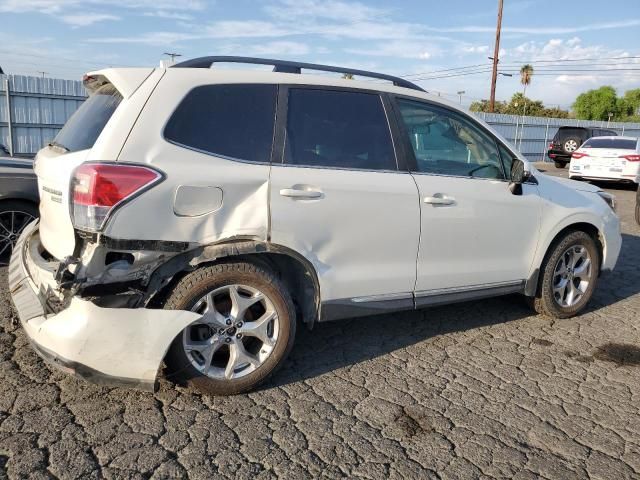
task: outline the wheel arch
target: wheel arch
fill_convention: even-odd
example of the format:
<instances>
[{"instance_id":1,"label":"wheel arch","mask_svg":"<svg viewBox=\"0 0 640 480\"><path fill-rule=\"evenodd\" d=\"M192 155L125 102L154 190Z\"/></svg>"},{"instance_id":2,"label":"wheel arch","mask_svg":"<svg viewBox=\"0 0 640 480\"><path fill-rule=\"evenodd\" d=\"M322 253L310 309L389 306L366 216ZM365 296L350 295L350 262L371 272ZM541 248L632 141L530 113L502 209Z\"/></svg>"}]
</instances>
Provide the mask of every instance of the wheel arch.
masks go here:
<instances>
[{"instance_id":1,"label":"wheel arch","mask_svg":"<svg viewBox=\"0 0 640 480\"><path fill-rule=\"evenodd\" d=\"M595 241L599 256L599 270L601 270L604 254L604 237L602 232L597 226L590 222L586 221L577 221L558 228L556 232L540 251L543 252L542 256L536 261L534 270L525 285L525 295L533 297L537 295L540 287L540 272L542 267L556 244L569 233L575 231L581 231L587 234Z\"/></svg>"},{"instance_id":2,"label":"wheel arch","mask_svg":"<svg viewBox=\"0 0 640 480\"><path fill-rule=\"evenodd\" d=\"M205 246L177 255L155 270L150 277L148 290L150 294L147 303L153 306L161 305L168 293L179 280L191 271L201 267L231 261L246 261L266 267L275 272L289 290L298 314L303 322L311 328L320 315L320 286L316 270L312 263L302 255L292 249L276 244L252 240L238 240Z\"/></svg>"}]
</instances>

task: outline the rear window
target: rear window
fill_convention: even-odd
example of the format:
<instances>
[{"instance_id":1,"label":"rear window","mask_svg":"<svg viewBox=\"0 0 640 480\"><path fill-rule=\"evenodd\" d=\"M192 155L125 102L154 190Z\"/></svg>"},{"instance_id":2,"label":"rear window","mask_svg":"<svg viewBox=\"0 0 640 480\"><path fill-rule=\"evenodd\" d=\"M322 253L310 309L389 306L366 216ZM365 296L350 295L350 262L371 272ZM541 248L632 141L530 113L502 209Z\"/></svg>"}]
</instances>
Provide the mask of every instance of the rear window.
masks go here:
<instances>
[{"instance_id":1,"label":"rear window","mask_svg":"<svg viewBox=\"0 0 640 480\"><path fill-rule=\"evenodd\" d=\"M633 139L613 138L591 138L586 141L582 146L582 148L602 148L619 149L623 149L636 150L637 140Z\"/></svg>"},{"instance_id":2,"label":"rear window","mask_svg":"<svg viewBox=\"0 0 640 480\"><path fill-rule=\"evenodd\" d=\"M561 127L557 132L554 137L553 141L559 141L571 136L572 137L576 137L580 138L588 136L586 129L577 127L575 128L570 127L568 128Z\"/></svg>"},{"instance_id":3,"label":"rear window","mask_svg":"<svg viewBox=\"0 0 640 480\"><path fill-rule=\"evenodd\" d=\"M164 131L165 139L174 143L216 155L254 162L269 162L274 128L276 101L276 85L239 84L237 85L209 85L197 87L190 91L171 116Z\"/></svg>"},{"instance_id":4,"label":"rear window","mask_svg":"<svg viewBox=\"0 0 640 480\"><path fill-rule=\"evenodd\" d=\"M88 98L69 119L65 125L55 138L53 142L71 151L78 151L92 148L103 129L122 100L122 96L111 84L107 84L99 89Z\"/></svg>"}]
</instances>

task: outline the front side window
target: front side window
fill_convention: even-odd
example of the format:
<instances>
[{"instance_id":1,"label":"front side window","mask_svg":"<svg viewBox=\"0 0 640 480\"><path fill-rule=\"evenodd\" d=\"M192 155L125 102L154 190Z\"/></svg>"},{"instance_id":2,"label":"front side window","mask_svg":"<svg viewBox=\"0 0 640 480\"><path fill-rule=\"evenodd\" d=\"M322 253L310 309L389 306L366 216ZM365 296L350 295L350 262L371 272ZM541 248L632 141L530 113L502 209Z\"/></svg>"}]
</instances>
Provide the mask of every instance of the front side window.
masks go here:
<instances>
[{"instance_id":1,"label":"front side window","mask_svg":"<svg viewBox=\"0 0 640 480\"><path fill-rule=\"evenodd\" d=\"M495 140L462 115L450 110L437 106L409 100L399 99L398 102L403 120L415 155L418 172L434 174L471 177L505 179Z\"/></svg>"},{"instance_id":2,"label":"front side window","mask_svg":"<svg viewBox=\"0 0 640 480\"><path fill-rule=\"evenodd\" d=\"M285 149L285 163L292 165L337 168L376 170L396 170L396 162L388 124L380 95L356 92L293 88L289 91Z\"/></svg>"},{"instance_id":3,"label":"front side window","mask_svg":"<svg viewBox=\"0 0 640 480\"><path fill-rule=\"evenodd\" d=\"M164 136L169 141L216 155L254 162L269 162L274 128L277 89L275 85L266 85L239 84L235 85L208 85L197 87L190 91L177 108L171 117L164 131Z\"/></svg>"}]
</instances>

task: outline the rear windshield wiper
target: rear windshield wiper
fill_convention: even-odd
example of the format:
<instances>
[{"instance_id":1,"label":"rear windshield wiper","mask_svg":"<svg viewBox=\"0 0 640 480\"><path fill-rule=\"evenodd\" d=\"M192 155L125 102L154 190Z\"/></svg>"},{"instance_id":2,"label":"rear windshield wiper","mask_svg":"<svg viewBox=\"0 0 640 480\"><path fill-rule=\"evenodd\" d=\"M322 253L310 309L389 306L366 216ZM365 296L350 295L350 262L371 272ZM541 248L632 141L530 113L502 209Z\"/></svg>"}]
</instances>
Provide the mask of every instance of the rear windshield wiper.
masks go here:
<instances>
[{"instance_id":1,"label":"rear windshield wiper","mask_svg":"<svg viewBox=\"0 0 640 480\"><path fill-rule=\"evenodd\" d=\"M70 152L69 148L57 142L53 141L49 143L48 146L51 147L57 148L64 151L65 153Z\"/></svg>"}]
</instances>

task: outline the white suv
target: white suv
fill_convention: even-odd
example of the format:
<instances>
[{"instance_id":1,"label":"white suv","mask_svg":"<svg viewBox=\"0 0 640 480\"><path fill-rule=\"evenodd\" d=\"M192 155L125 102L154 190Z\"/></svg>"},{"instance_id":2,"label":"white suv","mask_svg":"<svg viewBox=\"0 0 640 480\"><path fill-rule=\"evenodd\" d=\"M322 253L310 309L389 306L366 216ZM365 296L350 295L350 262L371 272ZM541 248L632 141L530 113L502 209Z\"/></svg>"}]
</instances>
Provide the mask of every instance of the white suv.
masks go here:
<instances>
[{"instance_id":1,"label":"white suv","mask_svg":"<svg viewBox=\"0 0 640 480\"><path fill-rule=\"evenodd\" d=\"M621 246L620 227L611 196L590 185L542 175L488 126L464 111L402 79L369 72L316 65L246 58L206 57L163 69L108 69L88 74L84 81L91 95L50 145L38 152L35 169L39 180L41 219L26 227L12 256L9 274L11 294L23 326L39 354L58 367L93 381L153 389L160 365L165 362L171 378L217 395L244 392L262 381L283 362L294 341L296 325L429 306L519 292L530 298L537 311L560 319L577 314L591 298L600 272L613 269ZM214 69L211 64L222 61L274 65L274 71ZM300 74L301 68L346 73L390 82L385 83Z\"/></svg>"}]
</instances>

